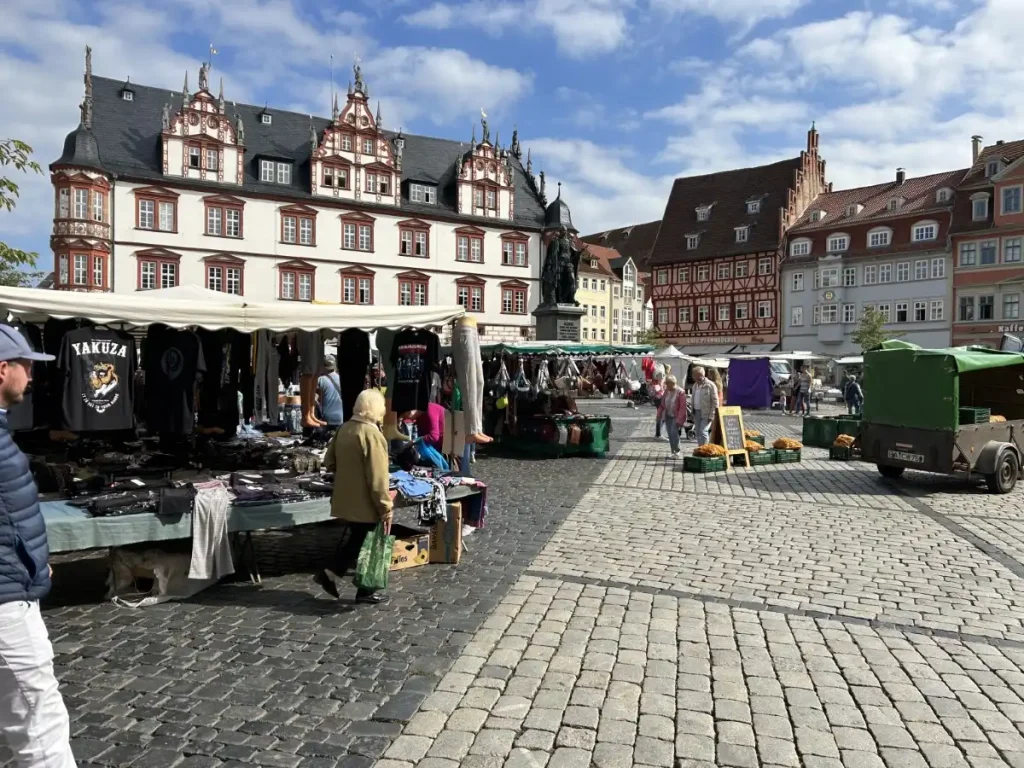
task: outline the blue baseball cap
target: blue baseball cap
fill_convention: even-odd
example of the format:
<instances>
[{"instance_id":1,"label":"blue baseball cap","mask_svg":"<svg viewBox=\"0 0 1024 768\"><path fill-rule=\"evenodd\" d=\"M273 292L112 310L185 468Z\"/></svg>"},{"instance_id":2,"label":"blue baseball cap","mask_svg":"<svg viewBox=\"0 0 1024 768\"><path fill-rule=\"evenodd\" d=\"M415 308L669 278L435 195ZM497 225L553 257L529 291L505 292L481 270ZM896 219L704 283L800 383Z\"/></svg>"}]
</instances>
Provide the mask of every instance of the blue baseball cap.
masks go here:
<instances>
[{"instance_id":1,"label":"blue baseball cap","mask_svg":"<svg viewBox=\"0 0 1024 768\"><path fill-rule=\"evenodd\" d=\"M22 334L14 328L4 324L0 324L0 362L7 362L17 360L44 361L53 361L55 356L34 351L31 346Z\"/></svg>"}]
</instances>

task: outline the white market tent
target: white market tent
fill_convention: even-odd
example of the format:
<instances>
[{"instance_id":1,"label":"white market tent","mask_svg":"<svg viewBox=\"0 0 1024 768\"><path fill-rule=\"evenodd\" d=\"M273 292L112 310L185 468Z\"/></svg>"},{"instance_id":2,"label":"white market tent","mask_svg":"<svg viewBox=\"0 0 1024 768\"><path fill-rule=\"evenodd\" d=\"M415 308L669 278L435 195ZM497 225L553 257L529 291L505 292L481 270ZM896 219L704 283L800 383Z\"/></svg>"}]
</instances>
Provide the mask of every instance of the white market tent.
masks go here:
<instances>
[{"instance_id":1,"label":"white market tent","mask_svg":"<svg viewBox=\"0 0 1024 768\"><path fill-rule=\"evenodd\" d=\"M863 355L855 355L853 356L848 356L840 358L835 361L837 365L859 365L863 364Z\"/></svg>"},{"instance_id":2,"label":"white market tent","mask_svg":"<svg viewBox=\"0 0 1024 768\"><path fill-rule=\"evenodd\" d=\"M669 360L691 360L695 357L683 353L677 349L674 345L670 345L662 349L661 349L654 353L654 359L659 362Z\"/></svg>"},{"instance_id":3,"label":"white market tent","mask_svg":"<svg viewBox=\"0 0 1024 768\"><path fill-rule=\"evenodd\" d=\"M32 288L0 287L0 308L26 322L42 322L51 317L60 319L83 318L99 324L121 324L140 327L160 323L173 327L197 326L212 330L227 328L248 332L265 329L277 332L299 330L303 331L388 328L441 326L465 314L462 306L419 306L415 307L361 306L280 301L274 302L254 302L242 297L187 285L174 288L125 294L70 292Z\"/></svg>"}]
</instances>

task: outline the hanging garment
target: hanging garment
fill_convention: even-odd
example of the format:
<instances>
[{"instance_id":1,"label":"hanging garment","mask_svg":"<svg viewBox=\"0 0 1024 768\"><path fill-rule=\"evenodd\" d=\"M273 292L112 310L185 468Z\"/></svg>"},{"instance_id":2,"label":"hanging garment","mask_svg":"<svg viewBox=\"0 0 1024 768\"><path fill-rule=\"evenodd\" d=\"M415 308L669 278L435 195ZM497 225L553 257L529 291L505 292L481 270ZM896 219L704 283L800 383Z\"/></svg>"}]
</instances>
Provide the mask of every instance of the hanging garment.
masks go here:
<instances>
[{"instance_id":1,"label":"hanging garment","mask_svg":"<svg viewBox=\"0 0 1024 768\"><path fill-rule=\"evenodd\" d=\"M427 480L432 489L429 498L420 505L418 514L419 524L427 528L438 522L447 520L447 508L445 490L439 483L433 480Z\"/></svg>"},{"instance_id":2,"label":"hanging garment","mask_svg":"<svg viewBox=\"0 0 1024 768\"><path fill-rule=\"evenodd\" d=\"M395 337L390 359L394 367L394 380L389 379L388 390L392 397L392 409L396 414L414 410L425 410L429 403L430 381L440 359L440 343L435 333L421 329L410 329L399 332Z\"/></svg>"},{"instance_id":3,"label":"hanging garment","mask_svg":"<svg viewBox=\"0 0 1024 768\"><path fill-rule=\"evenodd\" d=\"M81 328L65 334L58 359L59 367L63 374L63 424L66 429L76 432L128 430L134 429L134 381L137 362L135 341L123 332L105 329Z\"/></svg>"},{"instance_id":4,"label":"hanging garment","mask_svg":"<svg viewBox=\"0 0 1024 768\"><path fill-rule=\"evenodd\" d=\"M217 331L201 329L197 332L200 341L207 370L200 387L198 423L207 428L216 427L231 435L236 433L240 418L240 411L237 393L253 385L250 360L251 356L251 340L249 335L228 329Z\"/></svg>"},{"instance_id":5,"label":"hanging garment","mask_svg":"<svg viewBox=\"0 0 1024 768\"><path fill-rule=\"evenodd\" d=\"M296 336L300 367L300 375L307 376L317 376L323 372L324 355L323 337L321 331L297 331Z\"/></svg>"},{"instance_id":6,"label":"hanging garment","mask_svg":"<svg viewBox=\"0 0 1024 768\"><path fill-rule=\"evenodd\" d=\"M231 548L228 536L228 517L231 501L225 486L221 481L212 481L207 483L196 484L196 489L192 525L193 538L191 563L189 573L191 579L218 579L234 573L234 569Z\"/></svg>"},{"instance_id":7,"label":"hanging garment","mask_svg":"<svg viewBox=\"0 0 1024 768\"><path fill-rule=\"evenodd\" d=\"M354 405L359 394L365 387L370 364L370 349L369 336L364 330L352 328L344 331L339 335L337 347L337 371L340 383L343 417L346 422L351 418Z\"/></svg>"},{"instance_id":8,"label":"hanging garment","mask_svg":"<svg viewBox=\"0 0 1024 768\"><path fill-rule=\"evenodd\" d=\"M207 371L201 343L195 333L154 323L148 329L143 360L148 398L146 405L146 422L151 432L188 435L192 433L195 419L195 393L198 376Z\"/></svg>"},{"instance_id":9,"label":"hanging garment","mask_svg":"<svg viewBox=\"0 0 1024 768\"><path fill-rule=\"evenodd\" d=\"M252 353L252 369L254 381L254 411L253 415L255 423L279 424L280 416L278 397L280 376L279 371L279 354L270 331L262 330L254 334L253 341L255 348Z\"/></svg>"},{"instance_id":10,"label":"hanging garment","mask_svg":"<svg viewBox=\"0 0 1024 768\"><path fill-rule=\"evenodd\" d=\"M465 414L467 431L474 436L483 432L482 418L484 390L484 380L478 332L476 323L463 321L456 324L453 333L453 356L458 384L462 397L462 409Z\"/></svg>"}]
</instances>

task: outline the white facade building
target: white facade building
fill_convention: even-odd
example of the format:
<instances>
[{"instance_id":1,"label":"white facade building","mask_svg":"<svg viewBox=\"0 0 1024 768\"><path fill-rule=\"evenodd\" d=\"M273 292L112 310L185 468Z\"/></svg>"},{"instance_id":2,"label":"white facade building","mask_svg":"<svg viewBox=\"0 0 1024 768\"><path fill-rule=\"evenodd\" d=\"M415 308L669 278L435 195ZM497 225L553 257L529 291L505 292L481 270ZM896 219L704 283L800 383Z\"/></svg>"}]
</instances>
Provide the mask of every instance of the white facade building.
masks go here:
<instances>
[{"instance_id":1,"label":"white facade building","mask_svg":"<svg viewBox=\"0 0 1024 768\"><path fill-rule=\"evenodd\" d=\"M62 157L51 166L55 191L54 288L68 290L97 290L127 293L190 283L254 299L387 305L461 304L478 320L484 341L512 341L533 336L533 310L538 302L545 216L544 177L535 178L528 159L524 168L516 132L508 149L500 146L483 118L481 140L464 143L383 131L380 110L370 111L369 90L358 67L343 108L335 98L331 120L230 103L210 92L207 65L200 70L199 91L191 96L187 86L167 104L168 92L92 76L88 52L81 125L67 137Z\"/></svg>"}]
</instances>

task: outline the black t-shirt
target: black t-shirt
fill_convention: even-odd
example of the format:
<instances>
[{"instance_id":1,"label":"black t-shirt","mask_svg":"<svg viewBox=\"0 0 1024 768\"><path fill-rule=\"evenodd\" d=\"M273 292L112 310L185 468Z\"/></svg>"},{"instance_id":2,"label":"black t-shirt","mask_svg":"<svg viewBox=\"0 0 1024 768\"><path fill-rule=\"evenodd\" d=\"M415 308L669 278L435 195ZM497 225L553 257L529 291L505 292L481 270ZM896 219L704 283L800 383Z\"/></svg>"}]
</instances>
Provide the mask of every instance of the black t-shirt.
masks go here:
<instances>
[{"instance_id":1,"label":"black t-shirt","mask_svg":"<svg viewBox=\"0 0 1024 768\"><path fill-rule=\"evenodd\" d=\"M147 425L151 431L160 433L191 434L194 426L195 392L198 375L207 371L201 343L195 333L161 326L151 326L147 334L144 362L146 374L147 410Z\"/></svg>"},{"instance_id":2,"label":"black t-shirt","mask_svg":"<svg viewBox=\"0 0 1024 768\"><path fill-rule=\"evenodd\" d=\"M32 382L25 392L22 401L9 407L7 415L8 427L11 431L21 431L46 426L47 420L45 386L47 381L46 370L46 363L37 361L32 364ZM39 352L43 351L43 337L39 326L12 323L12 326L24 336L33 350Z\"/></svg>"},{"instance_id":3,"label":"black t-shirt","mask_svg":"<svg viewBox=\"0 0 1024 768\"><path fill-rule=\"evenodd\" d=\"M430 388L432 375L439 361L439 341L436 335L428 330L402 330L395 337L392 349L391 358L395 373L393 381L387 383L392 399L392 409L398 413L414 410L426 410L429 403Z\"/></svg>"},{"instance_id":4,"label":"black t-shirt","mask_svg":"<svg viewBox=\"0 0 1024 768\"><path fill-rule=\"evenodd\" d=\"M134 428L134 377L137 364L135 342L129 335L114 330L82 328L65 334L61 347L58 362L63 378L63 419L65 428L75 432L129 430Z\"/></svg>"}]
</instances>

